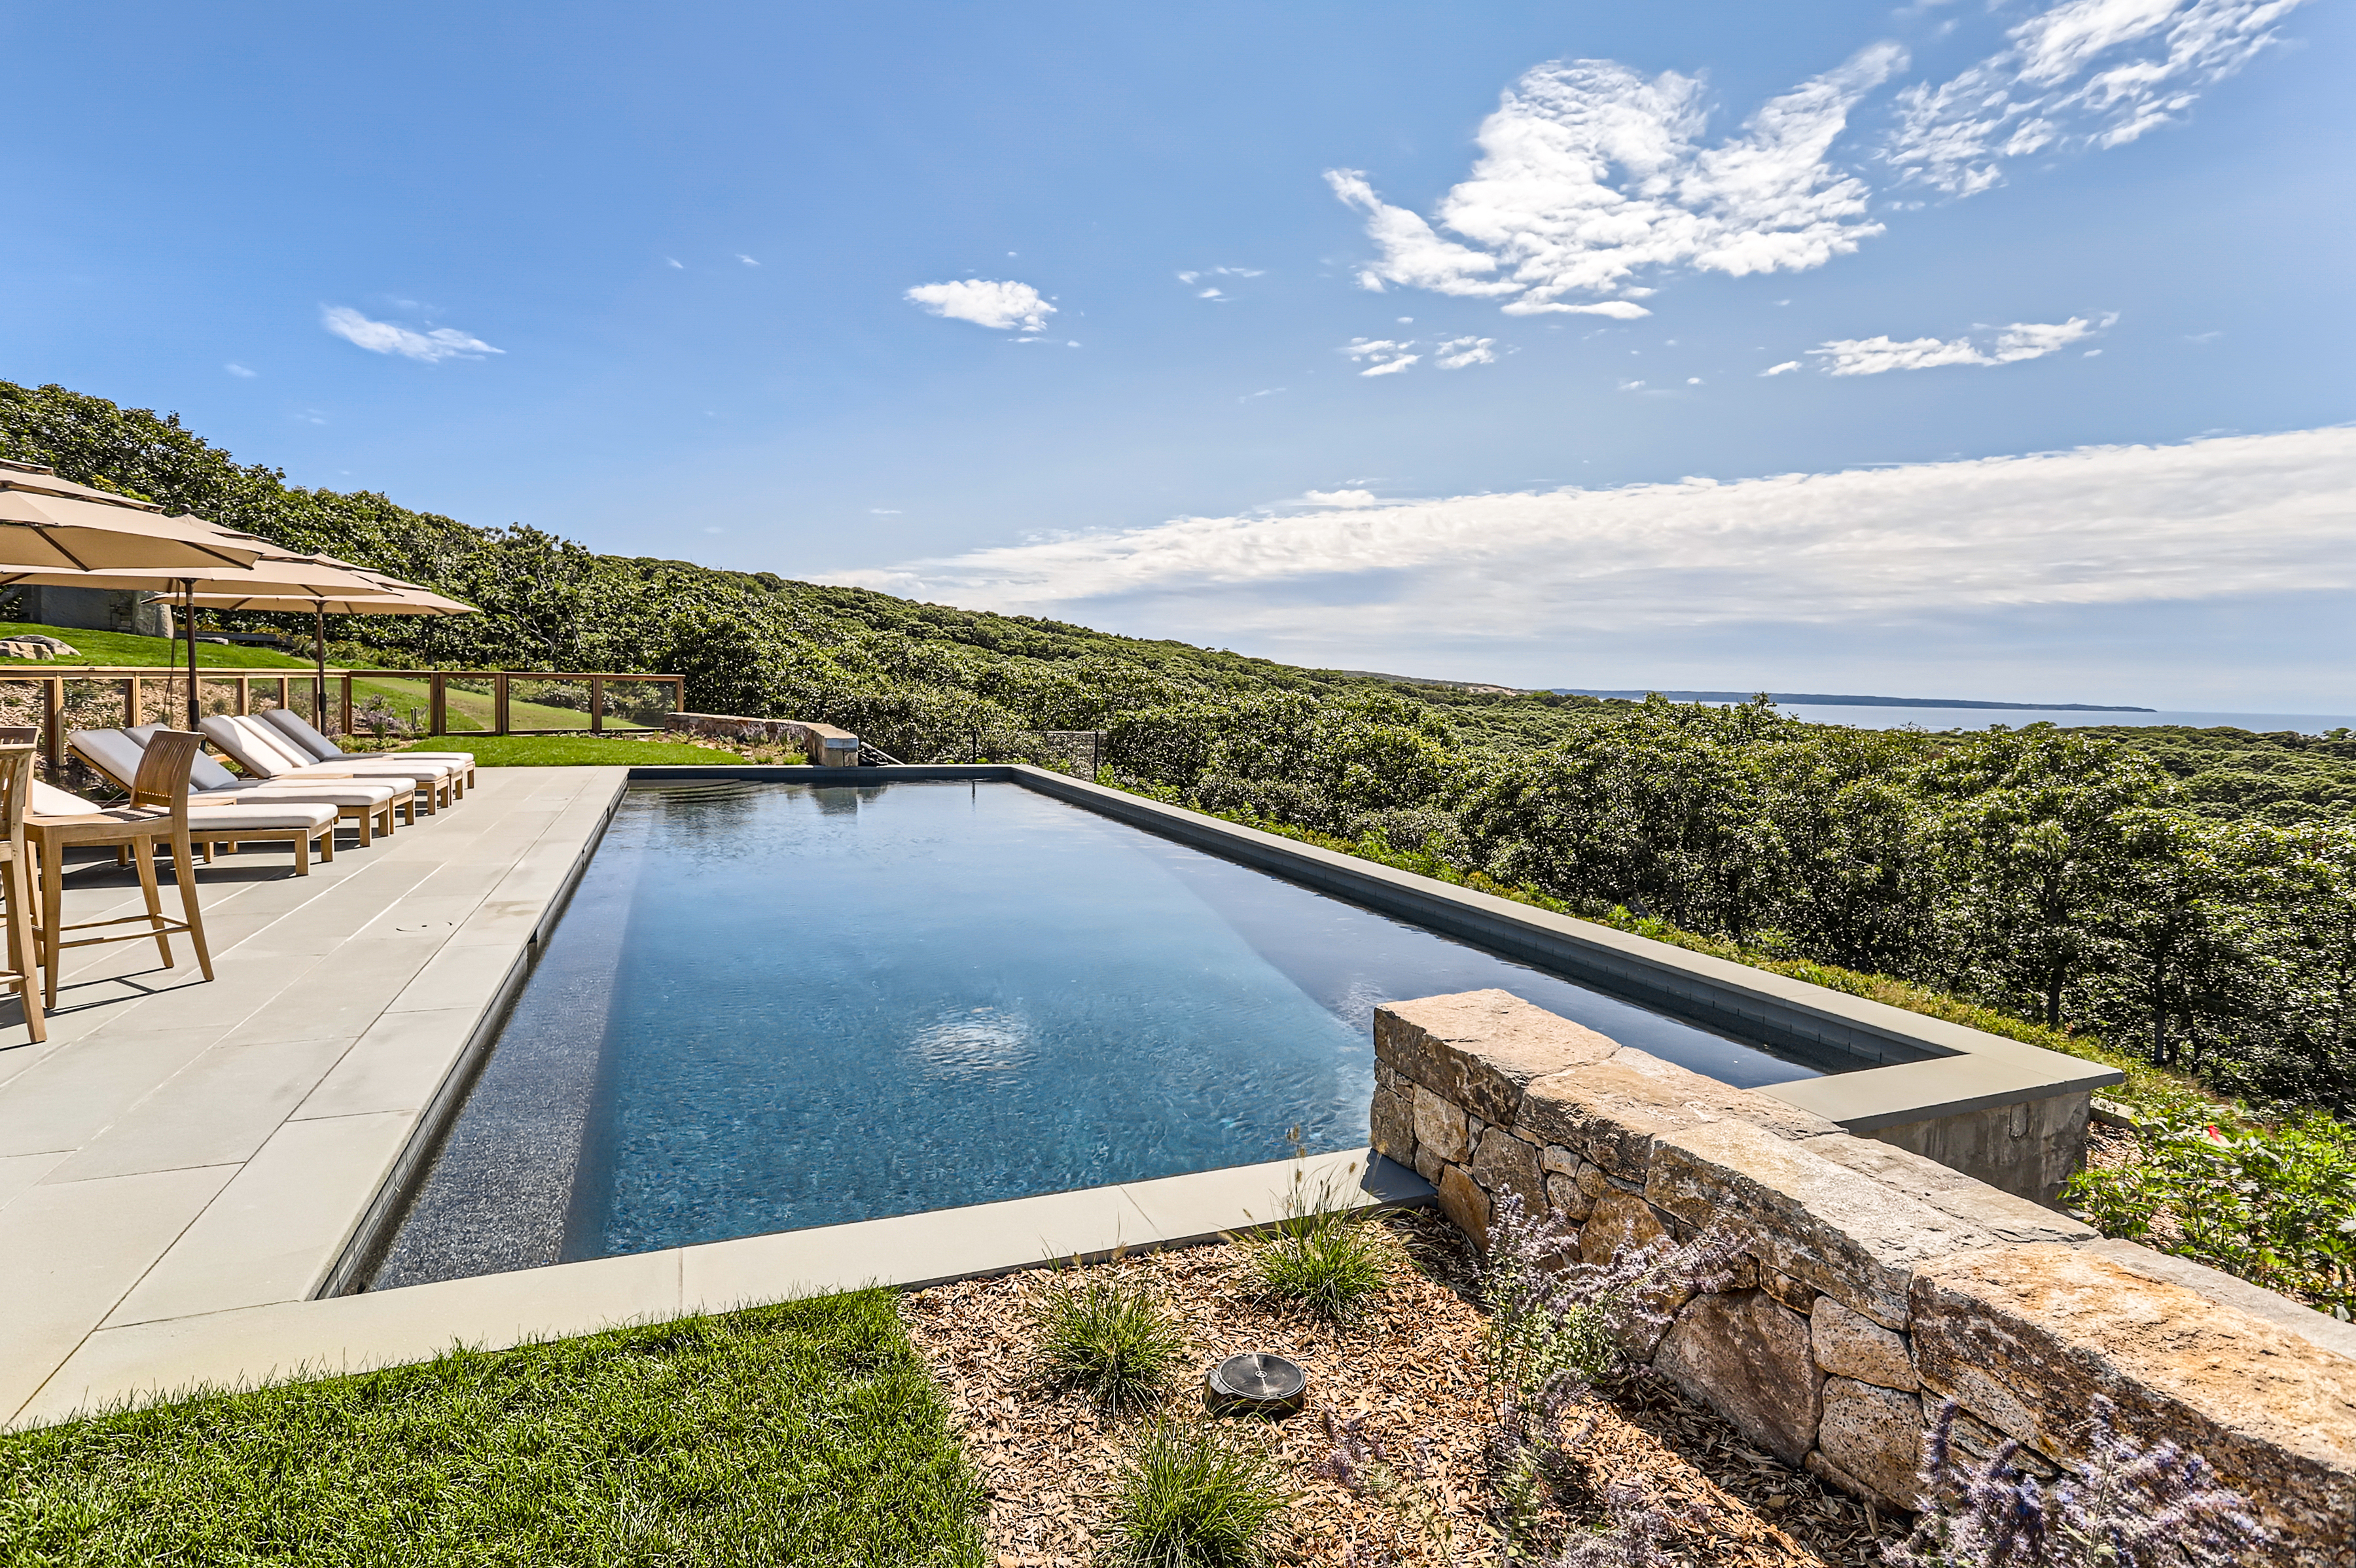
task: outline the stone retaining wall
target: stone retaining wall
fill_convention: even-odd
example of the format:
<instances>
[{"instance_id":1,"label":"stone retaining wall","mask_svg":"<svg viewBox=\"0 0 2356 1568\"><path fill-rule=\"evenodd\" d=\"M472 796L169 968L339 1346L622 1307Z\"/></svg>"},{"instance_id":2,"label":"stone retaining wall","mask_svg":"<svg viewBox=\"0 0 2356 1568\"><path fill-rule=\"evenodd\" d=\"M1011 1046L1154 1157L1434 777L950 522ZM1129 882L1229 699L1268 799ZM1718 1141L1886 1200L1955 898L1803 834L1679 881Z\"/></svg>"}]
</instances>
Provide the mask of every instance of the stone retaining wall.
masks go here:
<instances>
[{"instance_id":1,"label":"stone retaining wall","mask_svg":"<svg viewBox=\"0 0 2356 1568\"><path fill-rule=\"evenodd\" d=\"M1654 1369L1720 1412L1758 1446L1855 1494L1901 1508L1916 1506L1914 1470L1926 1413L1954 1399L1962 1446L1984 1455L2008 1435L2029 1445L2033 1465L2073 1464L2092 1398L2104 1394L2140 1441L2173 1440L2203 1455L2258 1504L2288 1563L2356 1565L2356 1329L2212 1271L2115 1240L2054 1211L1762 1093L1736 1090L1607 1038L1497 990L1390 1004L1376 1011L1373 1147L1433 1182L1450 1219L1484 1240L1495 1197L1507 1190L1575 1222L1580 1256L1592 1262L1665 1233L1685 1239L1716 1221L1736 1226L1749 1243L1730 1286L1686 1304L1648 1352Z\"/></svg>"},{"instance_id":2,"label":"stone retaining wall","mask_svg":"<svg viewBox=\"0 0 2356 1568\"><path fill-rule=\"evenodd\" d=\"M736 739L787 745L800 748L812 766L858 766L860 745L857 736L834 726L803 722L691 713L676 713L665 715L665 729L685 731L712 738Z\"/></svg>"}]
</instances>

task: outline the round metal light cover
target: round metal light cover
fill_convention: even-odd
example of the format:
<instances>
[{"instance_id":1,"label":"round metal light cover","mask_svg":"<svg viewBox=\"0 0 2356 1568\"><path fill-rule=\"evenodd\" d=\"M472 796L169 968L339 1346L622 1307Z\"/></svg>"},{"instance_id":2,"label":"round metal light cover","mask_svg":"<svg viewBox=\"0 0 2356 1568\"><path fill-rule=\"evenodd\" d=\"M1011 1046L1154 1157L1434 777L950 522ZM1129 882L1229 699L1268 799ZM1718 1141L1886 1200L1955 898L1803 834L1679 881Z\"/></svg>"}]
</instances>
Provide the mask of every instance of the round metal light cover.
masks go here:
<instances>
[{"instance_id":1,"label":"round metal light cover","mask_svg":"<svg viewBox=\"0 0 2356 1568\"><path fill-rule=\"evenodd\" d=\"M1280 1417L1298 1412L1305 1406L1307 1378L1304 1369L1290 1359L1270 1353L1250 1352L1230 1357L1211 1369L1205 1380L1205 1404L1215 1413L1252 1413Z\"/></svg>"}]
</instances>

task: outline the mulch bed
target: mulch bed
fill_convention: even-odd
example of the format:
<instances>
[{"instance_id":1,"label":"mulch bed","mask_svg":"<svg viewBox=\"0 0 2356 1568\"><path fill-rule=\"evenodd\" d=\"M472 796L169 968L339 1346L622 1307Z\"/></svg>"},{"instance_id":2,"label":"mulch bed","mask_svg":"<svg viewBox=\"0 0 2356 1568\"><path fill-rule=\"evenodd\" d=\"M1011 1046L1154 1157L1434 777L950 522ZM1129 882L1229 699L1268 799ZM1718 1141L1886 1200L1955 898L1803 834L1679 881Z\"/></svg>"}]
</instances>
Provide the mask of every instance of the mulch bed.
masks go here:
<instances>
[{"instance_id":1,"label":"mulch bed","mask_svg":"<svg viewBox=\"0 0 2356 1568\"><path fill-rule=\"evenodd\" d=\"M1284 1482L1297 1492L1277 1557L1285 1563L1478 1565L1501 1561L1482 1458L1485 1410L1478 1350L1482 1315L1468 1296L1474 1262L1462 1236L1434 1214L1405 1212L1385 1220L1403 1245L1391 1289L1357 1322L1340 1327L1256 1294L1239 1249L1225 1244L1131 1257L1093 1267L1150 1285L1186 1330L1204 1370L1222 1356L1249 1349L1274 1351L1298 1360L1311 1374L1310 1409L1283 1423L1237 1422L1229 1430L1264 1444ZM1127 1441L1156 1417L1201 1418L1199 1386L1173 1391L1160 1410L1114 1420L1099 1415L1082 1395L1042 1388L1030 1352L1029 1306L1048 1278L1034 1272L913 1292L903 1307L914 1341L933 1367L990 1495L989 1541L999 1568L1078 1568L1097 1557L1108 1494ZM1879 1563L1878 1541L1899 1539L1908 1521L1869 1508L1752 1448L1721 1420L1660 1380L1643 1375L1599 1406L1582 1451L1597 1497L1611 1481L1633 1478L1676 1520L1670 1549L1683 1562L1742 1568ZM1355 1421L1405 1479L1387 1498L1362 1495L1317 1471L1333 1449L1328 1420Z\"/></svg>"}]
</instances>

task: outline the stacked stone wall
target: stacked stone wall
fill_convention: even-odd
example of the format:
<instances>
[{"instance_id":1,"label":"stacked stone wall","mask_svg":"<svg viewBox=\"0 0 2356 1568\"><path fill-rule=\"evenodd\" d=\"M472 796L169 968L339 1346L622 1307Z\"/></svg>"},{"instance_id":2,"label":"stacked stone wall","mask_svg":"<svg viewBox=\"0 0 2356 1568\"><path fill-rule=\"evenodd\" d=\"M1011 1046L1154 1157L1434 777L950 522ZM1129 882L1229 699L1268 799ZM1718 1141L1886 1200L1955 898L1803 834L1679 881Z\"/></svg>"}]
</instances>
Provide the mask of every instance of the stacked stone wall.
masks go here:
<instances>
[{"instance_id":1,"label":"stacked stone wall","mask_svg":"<svg viewBox=\"0 0 2356 1568\"><path fill-rule=\"evenodd\" d=\"M1716 1410L1763 1451L1884 1506L1919 1507L1914 1474L1925 1422L1953 1399L1960 1446L1984 1455L2009 1436L2045 1471L2079 1463L2091 1402L2106 1395L2139 1441L2172 1440L2207 1458L2257 1503L2286 1563L2356 1565L2356 1330L2205 1269L2114 1240L2062 1214L1773 1099L1704 1078L1494 990L1389 1004L1376 1012L1373 1147L1435 1184L1443 1212L1476 1240L1485 1240L1496 1199L1508 1191L1573 1223L1580 1259L1596 1263L1663 1234L1686 1239L1714 1224L1734 1227L1747 1246L1729 1287L1688 1301L1644 1353L1654 1369Z\"/></svg>"}]
</instances>

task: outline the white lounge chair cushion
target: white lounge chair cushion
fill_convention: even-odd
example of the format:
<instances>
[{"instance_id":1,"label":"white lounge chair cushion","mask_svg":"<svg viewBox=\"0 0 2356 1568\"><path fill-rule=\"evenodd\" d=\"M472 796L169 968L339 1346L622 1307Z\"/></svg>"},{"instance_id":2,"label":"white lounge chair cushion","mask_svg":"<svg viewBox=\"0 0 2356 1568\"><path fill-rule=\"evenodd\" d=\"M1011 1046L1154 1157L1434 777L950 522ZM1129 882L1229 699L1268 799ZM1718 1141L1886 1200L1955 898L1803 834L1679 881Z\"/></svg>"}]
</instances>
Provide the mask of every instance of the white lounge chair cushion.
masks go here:
<instances>
[{"instance_id":1,"label":"white lounge chair cushion","mask_svg":"<svg viewBox=\"0 0 2356 1568\"><path fill-rule=\"evenodd\" d=\"M87 759L125 790L130 789L139 769L144 753L144 743L120 729L70 732L69 744L71 749ZM80 810L98 810L85 803Z\"/></svg>"},{"instance_id":2,"label":"white lounge chair cushion","mask_svg":"<svg viewBox=\"0 0 2356 1568\"><path fill-rule=\"evenodd\" d=\"M326 774L348 772L408 777L420 781L440 781L455 769L455 765L416 758L407 754L357 754L328 760L316 760L308 757L295 742L253 715L229 720L258 747L270 749L272 756L284 755L290 762L289 771L299 775L309 770Z\"/></svg>"},{"instance_id":3,"label":"white lounge chair cushion","mask_svg":"<svg viewBox=\"0 0 2356 1568\"><path fill-rule=\"evenodd\" d=\"M284 707L265 710L261 716L292 741L296 748L321 761L346 760L375 755L364 753L356 754L343 750L296 713ZM463 752L403 751L397 756L473 765L474 754Z\"/></svg>"},{"instance_id":4,"label":"white lounge chair cushion","mask_svg":"<svg viewBox=\"0 0 2356 1568\"><path fill-rule=\"evenodd\" d=\"M199 750L191 763L191 791L241 789L250 787L252 781L241 779ZM143 749L150 743L154 736L168 726L159 725L134 726L120 733L128 736ZM125 777L122 781L127 789L131 780Z\"/></svg>"},{"instance_id":5,"label":"white lounge chair cushion","mask_svg":"<svg viewBox=\"0 0 2356 1568\"><path fill-rule=\"evenodd\" d=\"M201 730L259 780L284 785L306 785L323 779L340 783L339 774L365 775L360 782L392 785L396 790L413 789L421 783L438 782L444 775L431 765L415 764L372 767L341 763L323 764L298 758L288 742L252 716L219 715L202 720Z\"/></svg>"},{"instance_id":6,"label":"white lounge chair cushion","mask_svg":"<svg viewBox=\"0 0 2356 1568\"><path fill-rule=\"evenodd\" d=\"M102 810L98 805L34 778L30 782L27 808L31 813L43 816L84 815L95 813Z\"/></svg>"},{"instance_id":7,"label":"white lounge chair cushion","mask_svg":"<svg viewBox=\"0 0 2356 1568\"><path fill-rule=\"evenodd\" d=\"M220 803L318 802L336 806L377 808L412 792L414 782L403 779L397 784L377 779L355 779L342 780L290 780L241 785L229 790L191 792L191 809Z\"/></svg>"},{"instance_id":8,"label":"white lounge chair cushion","mask_svg":"<svg viewBox=\"0 0 2356 1568\"><path fill-rule=\"evenodd\" d=\"M267 804L241 802L189 808L188 817L191 837L216 838L231 836L234 832L297 828L316 830L333 823L338 815L334 805L287 800Z\"/></svg>"}]
</instances>

